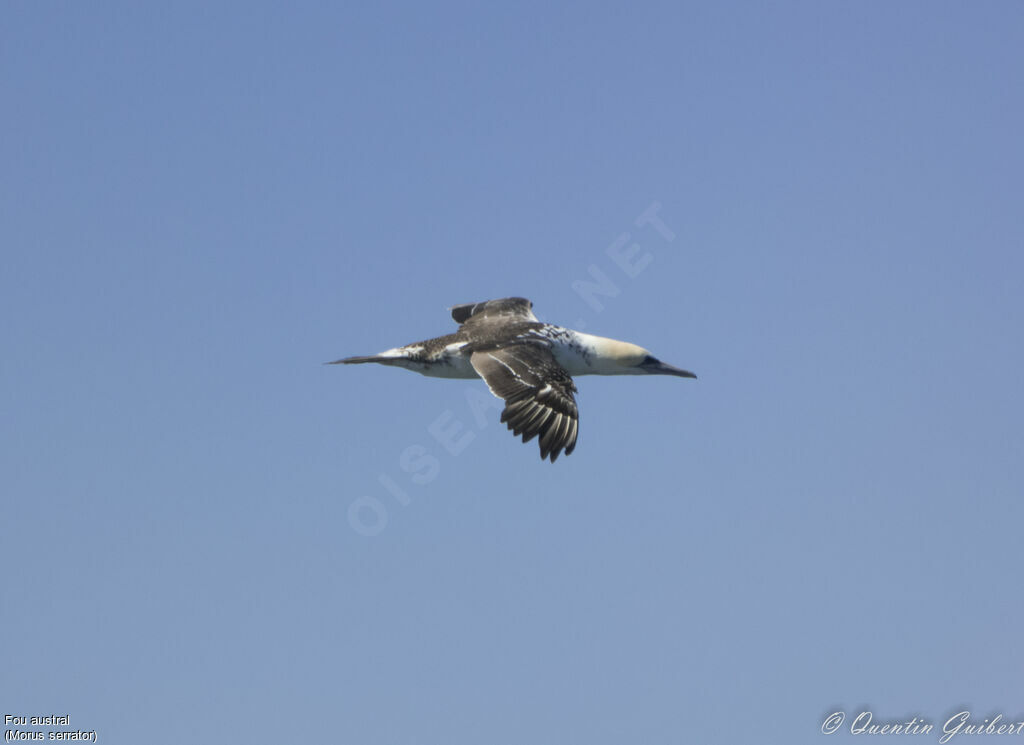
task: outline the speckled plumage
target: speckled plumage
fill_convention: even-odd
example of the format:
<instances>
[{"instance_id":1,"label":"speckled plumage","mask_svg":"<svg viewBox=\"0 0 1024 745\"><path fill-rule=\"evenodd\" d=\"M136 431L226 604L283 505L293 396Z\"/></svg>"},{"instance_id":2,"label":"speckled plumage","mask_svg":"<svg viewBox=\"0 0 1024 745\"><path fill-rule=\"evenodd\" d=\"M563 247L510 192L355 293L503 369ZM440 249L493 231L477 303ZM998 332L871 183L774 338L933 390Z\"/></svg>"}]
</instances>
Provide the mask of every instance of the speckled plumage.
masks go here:
<instances>
[{"instance_id":1,"label":"speckled plumage","mask_svg":"<svg viewBox=\"0 0 1024 745\"><path fill-rule=\"evenodd\" d=\"M555 461L560 453L573 453L579 428L573 375L660 374L695 377L692 373L661 363L640 346L588 334L538 321L533 312L530 300L514 297L453 306L451 316L461 327L454 333L388 350L377 355L344 358L328 364L375 363L403 367L433 377L462 378L483 377L493 394L506 402L500 419L525 442L539 435L541 457Z\"/></svg>"}]
</instances>

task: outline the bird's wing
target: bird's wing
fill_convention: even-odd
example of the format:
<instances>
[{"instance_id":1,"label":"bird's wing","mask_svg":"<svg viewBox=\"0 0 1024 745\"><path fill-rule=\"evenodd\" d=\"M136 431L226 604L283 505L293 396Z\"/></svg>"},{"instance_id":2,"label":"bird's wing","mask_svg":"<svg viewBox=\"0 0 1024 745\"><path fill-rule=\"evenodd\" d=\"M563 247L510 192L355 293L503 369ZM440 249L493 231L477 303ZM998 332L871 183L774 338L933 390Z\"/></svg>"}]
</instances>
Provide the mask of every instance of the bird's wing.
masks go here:
<instances>
[{"instance_id":1,"label":"bird's wing","mask_svg":"<svg viewBox=\"0 0 1024 745\"><path fill-rule=\"evenodd\" d=\"M574 451L578 430L578 410L573 394L576 388L570 375L558 364L549 348L540 344L520 343L496 349L472 352L470 363L487 384L493 394L506 402L501 419L515 435L522 435L523 443L539 435L540 454L542 459L549 457L553 463L562 450L568 455Z\"/></svg>"},{"instance_id":2,"label":"bird's wing","mask_svg":"<svg viewBox=\"0 0 1024 745\"><path fill-rule=\"evenodd\" d=\"M462 304L451 307L451 316L457 323L462 324L472 319L476 322L488 319L501 318L505 320L517 320L535 322L539 321L532 312L532 302L524 298L513 297L474 303Z\"/></svg>"}]
</instances>

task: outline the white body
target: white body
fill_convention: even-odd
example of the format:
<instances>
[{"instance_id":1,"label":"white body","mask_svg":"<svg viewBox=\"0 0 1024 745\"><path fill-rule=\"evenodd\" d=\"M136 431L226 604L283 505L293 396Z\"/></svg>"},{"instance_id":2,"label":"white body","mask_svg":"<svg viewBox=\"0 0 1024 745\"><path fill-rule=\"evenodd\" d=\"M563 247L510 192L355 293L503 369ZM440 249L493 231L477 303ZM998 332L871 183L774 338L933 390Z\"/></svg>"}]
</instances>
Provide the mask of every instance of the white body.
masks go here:
<instances>
[{"instance_id":1,"label":"white body","mask_svg":"<svg viewBox=\"0 0 1024 745\"><path fill-rule=\"evenodd\" d=\"M634 344L557 327L549 327L553 334L537 334L550 341L553 355L570 376L637 374L635 366L648 355L648 351ZM461 352L468 342L456 342L447 346L444 351L445 364L419 362L407 358L423 350L421 346L413 345L391 349L379 354L379 358L394 359L394 364L431 377L458 379L468 379L481 377L470 363L470 355Z\"/></svg>"}]
</instances>

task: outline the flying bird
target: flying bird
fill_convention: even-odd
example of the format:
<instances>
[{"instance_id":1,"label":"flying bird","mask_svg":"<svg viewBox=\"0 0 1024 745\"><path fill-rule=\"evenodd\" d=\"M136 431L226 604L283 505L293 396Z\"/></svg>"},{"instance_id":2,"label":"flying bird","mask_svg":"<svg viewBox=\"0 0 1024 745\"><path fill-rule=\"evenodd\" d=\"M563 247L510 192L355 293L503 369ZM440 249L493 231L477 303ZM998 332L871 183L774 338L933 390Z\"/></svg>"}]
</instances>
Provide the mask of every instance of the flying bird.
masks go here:
<instances>
[{"instance_id":1,"label":"flying bird","mask_svg":"<svg viewBox=\"0 0 1024 745\"><path fill-rule=\"evenodd\" d=\"M554 462L560 453L571 454L577 442L578 416L573 375L671 375L696 379L696 374L661 362L639 345L597 336L538 321L532 311L532 301L514 297L453 306L450 315L460 326L455 333L391 349L376 355L348 357L326 364L350 364L373 363L403 367L433 378L483 378L492 393L506 403L500 418L524 443L539 435L540 457Z\"/></svg>"}]
</instances>

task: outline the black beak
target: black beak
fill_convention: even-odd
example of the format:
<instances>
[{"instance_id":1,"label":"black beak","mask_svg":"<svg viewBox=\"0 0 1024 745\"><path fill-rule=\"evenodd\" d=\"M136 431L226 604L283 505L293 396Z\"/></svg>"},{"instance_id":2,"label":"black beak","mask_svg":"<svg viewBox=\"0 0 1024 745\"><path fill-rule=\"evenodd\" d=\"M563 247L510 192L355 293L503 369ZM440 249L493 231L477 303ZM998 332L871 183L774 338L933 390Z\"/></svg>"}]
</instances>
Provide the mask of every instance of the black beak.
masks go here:
<instances>
[{"instance_id":1,"label":"black beak","mask_svg":"<svg viewBox=\"0 0 1024 745\"><path fill-rule=\"evenodd\" d=\"M652 356L649 356L638 366L650 374L672 375L681 377L692 378L698 377L692 372L675 367L662 362Z\"/></svg>"}]
</instances>

